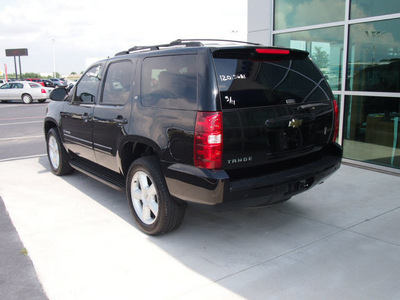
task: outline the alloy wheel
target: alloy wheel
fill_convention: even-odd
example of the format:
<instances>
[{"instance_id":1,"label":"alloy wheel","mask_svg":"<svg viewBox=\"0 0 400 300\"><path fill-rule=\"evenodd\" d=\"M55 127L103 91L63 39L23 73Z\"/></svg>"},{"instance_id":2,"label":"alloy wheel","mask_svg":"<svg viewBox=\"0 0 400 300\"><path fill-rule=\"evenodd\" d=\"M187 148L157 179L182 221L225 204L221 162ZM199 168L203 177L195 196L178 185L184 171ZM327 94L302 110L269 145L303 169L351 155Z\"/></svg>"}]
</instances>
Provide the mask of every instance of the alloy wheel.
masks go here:
<instances>
[{"instance_id":1,"label":"alloy wheel","mask_svg":"<svg viewBox=\"0 0 400 300\"><path fill-rule=\"evenodd\" d=\"M133 207L137 215L144 224L150 225L154 223L158 215L159 204L158 203L158 197L156 188L151 179L146 173L142 171L138 171L133 175L131 183L131 189L132 201Z\"/></svg>"},{"instance_id":2,"label":"alloy wheel","mask_svg":"<svg viewBox=\"0 0 400 300\"><path fill-rule=\"evenodd\" d=\"M48 144L49 152L48 150L50 161L54 169L58 169L60 162L60 157L58 144L56 138L52 135L49 137Z\"/></svg>"}]
</instances>

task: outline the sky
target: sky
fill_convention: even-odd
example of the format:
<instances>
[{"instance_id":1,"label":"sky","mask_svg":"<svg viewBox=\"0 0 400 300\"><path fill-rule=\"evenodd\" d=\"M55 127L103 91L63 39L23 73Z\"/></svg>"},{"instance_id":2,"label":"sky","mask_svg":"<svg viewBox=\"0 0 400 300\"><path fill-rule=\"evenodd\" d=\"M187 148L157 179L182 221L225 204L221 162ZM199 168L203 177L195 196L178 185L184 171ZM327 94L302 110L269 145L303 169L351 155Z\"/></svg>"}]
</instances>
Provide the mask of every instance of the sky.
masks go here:
<instances>
[{"instance_id":1,"label":"sky","mask_svg":"<svg viewBox=\"0 0 400 300\"><path fill-rule=\"evenodd\" d=\"M67 75L73 72L80 73L85 70L89 61L114 56L117 52L128 49L136 45L150 45L168 43L177 39L206 38L230 39L247 41L247 0L201 0L197 1L181 0L81 0L50 1L35 0L0 0L0 72L5 73L4 63L8 68L8 73L15 73L14 57L6 57L5 49L28 48L28 56L21 56L22 73L32 72L37 73L51 73L55 70L62 75Z\"/></svg>"}]
</instances>

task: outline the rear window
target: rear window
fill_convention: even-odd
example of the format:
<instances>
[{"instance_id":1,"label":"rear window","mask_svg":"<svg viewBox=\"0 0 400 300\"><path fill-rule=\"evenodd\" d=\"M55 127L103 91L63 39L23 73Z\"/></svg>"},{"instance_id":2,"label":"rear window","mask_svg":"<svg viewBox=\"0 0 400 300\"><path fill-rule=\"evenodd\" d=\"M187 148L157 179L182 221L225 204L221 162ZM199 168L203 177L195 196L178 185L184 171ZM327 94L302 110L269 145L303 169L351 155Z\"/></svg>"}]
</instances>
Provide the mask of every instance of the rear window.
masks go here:
<instances>
[{"instance_id":1,"label":"rear window","mask_svg":"<svg viewBox=\"0 0 400 300\"><path fill-rule=\"evenodd\" d=\"M230 57L231 58L214 58L222 105L223 109L234 108L242 108L286 104L327 101L332 100L333 96L329 87L325 79L321 73L308 58L299 60L265 61L259 61L243 58L238 59Z\"/></svg>"}]
</instances>

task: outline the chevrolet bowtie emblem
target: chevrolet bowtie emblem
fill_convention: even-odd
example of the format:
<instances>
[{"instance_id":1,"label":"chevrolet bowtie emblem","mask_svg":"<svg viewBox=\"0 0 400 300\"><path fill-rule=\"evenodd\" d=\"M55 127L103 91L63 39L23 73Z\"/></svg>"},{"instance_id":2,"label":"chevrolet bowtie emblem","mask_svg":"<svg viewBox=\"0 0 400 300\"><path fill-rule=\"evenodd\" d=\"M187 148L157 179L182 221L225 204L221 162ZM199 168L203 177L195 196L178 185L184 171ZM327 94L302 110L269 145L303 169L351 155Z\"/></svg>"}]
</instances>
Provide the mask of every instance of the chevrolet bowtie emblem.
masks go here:
<instances>
[{"instance_id":1,"label":"chevrolet bowtie emblem","mask_svg":"<svg viewBox=\"0 0 400 300\"><path fill-rule=\"evenodd\" d=\"M297 119L293 118L293 119L289 121L288 127L297 128L302 125L303 120L299 119L301 120Z\"/></svg>"}]
</instances>

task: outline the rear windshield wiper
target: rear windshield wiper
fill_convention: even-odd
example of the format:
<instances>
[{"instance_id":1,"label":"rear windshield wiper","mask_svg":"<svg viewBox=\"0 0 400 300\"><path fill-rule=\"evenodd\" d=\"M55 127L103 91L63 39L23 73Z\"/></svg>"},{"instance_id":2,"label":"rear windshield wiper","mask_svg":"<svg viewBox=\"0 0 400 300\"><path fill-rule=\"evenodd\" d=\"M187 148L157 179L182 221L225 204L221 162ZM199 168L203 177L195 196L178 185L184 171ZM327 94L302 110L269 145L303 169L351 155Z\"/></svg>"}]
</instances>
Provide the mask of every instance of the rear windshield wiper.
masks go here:
<instances>
[{"instance_id":1,"label":"rear windshield wiper","mask_svg":"<svg viewBox=\"0 0 400 300\"><path fill-rule=\"evenodd\" d=\"M308 108L312 108L320 106L326 106L330 104L324 103L315 103L313 104L305 104L297 107L297 109L298 111L303 110Z\"/></svg>"}]
</instances>

